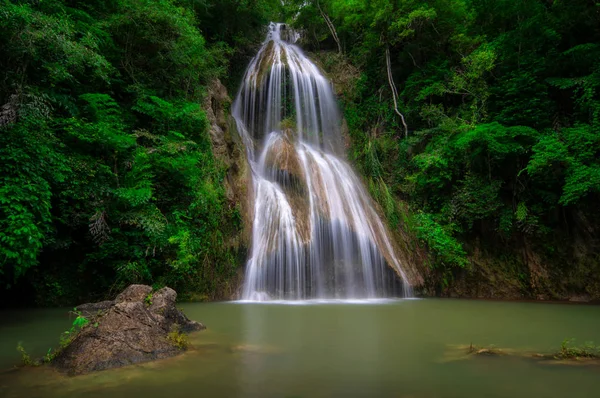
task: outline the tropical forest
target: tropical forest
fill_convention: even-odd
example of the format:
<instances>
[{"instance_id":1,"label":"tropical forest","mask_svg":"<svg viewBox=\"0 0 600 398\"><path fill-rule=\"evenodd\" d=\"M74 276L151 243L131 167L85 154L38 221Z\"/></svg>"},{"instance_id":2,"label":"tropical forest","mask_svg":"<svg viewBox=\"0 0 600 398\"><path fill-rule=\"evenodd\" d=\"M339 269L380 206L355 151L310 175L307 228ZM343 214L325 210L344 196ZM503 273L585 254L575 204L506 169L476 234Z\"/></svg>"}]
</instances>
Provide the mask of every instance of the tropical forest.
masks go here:
<instances>
[{"instance_id":1,"label":"tropical forest","mask_svg":"<svg viewBox=\"0 0 600 398\"><path fill-rule=\"evenodd\" d=\"M591 397L596 393L600 361L600 1L589 0L0 0L0 397L187 397L193 393L216 397L473 397Z\"/></svg>"}]
</instances>

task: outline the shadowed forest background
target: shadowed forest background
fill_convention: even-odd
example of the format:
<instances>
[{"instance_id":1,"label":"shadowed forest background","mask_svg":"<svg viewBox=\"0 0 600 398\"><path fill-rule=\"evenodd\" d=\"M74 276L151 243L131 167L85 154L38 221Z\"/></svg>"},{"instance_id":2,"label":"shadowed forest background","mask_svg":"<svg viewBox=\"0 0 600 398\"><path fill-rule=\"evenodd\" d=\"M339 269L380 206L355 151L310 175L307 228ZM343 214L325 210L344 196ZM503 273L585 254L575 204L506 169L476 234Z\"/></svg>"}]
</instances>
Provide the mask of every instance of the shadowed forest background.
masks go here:
<instances>
[{"instance_id":1,"label":"shadowed forest background","mask_svg":"<svg viewBox=\"0 0 600 398\"><path fill-rule=\"evenodd\" d=\"M301 46L312 54L335 84L347 126L347 154L363 178L400 245L421 268L423 294L545 299L600 298L600 3L595 0L371 0L285 0L122 0L76 1L58 0L0 1L0 295L12 298L5 305L62 305L105 297L134 282L175 288L183 299L206 300L228 298L236 291L248 247L229 240L243 229L242 205L225 194L224 182L231 166L214 156L204 102L213 80L220 79L233 96L247 64L263 37L269 21L284 21L302 32ZM219 104L227 113L229 103Z\"/></svg>"}]
</instances>

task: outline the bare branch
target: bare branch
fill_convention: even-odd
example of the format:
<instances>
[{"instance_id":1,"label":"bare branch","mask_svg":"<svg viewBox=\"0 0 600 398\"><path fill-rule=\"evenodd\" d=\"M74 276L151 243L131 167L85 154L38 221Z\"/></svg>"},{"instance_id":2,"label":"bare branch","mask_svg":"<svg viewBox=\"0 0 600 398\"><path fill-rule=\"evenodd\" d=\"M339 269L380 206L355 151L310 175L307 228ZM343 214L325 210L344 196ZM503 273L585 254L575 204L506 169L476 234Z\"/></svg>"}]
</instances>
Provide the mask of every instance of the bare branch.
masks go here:
<instances>
[{"instance_id":1,"label":"bare branch","mask_svg":"<svg viewBox=\"0 0 600 398\"><path fill-rule=\"evenodd\" d=\"M338 51L341 55L342 51L341 43L340 41L335 28L331 20L328 16L323 10L320 5L320 2L317 0L317 5L319 10L329 29L336 43L338 48Z\"/></svg>"},{"instance_id":2,"label":"bare branch","mask_svg":"<svg viewBox=\"0 0 600 398\"><path fill-rule=\"evenodd\" d=\"M386 60L388 79L389 84L392 92L394 104L394 109L396 113L400 116L402 123L404 127L405 134L405 138L409 137L408 136L408 127L405 120L403 114L399 112L398 107L398 94L396 86L393 79L391 68L391 64L389 47L386 47Z\"/></svg>"}]
</instances>

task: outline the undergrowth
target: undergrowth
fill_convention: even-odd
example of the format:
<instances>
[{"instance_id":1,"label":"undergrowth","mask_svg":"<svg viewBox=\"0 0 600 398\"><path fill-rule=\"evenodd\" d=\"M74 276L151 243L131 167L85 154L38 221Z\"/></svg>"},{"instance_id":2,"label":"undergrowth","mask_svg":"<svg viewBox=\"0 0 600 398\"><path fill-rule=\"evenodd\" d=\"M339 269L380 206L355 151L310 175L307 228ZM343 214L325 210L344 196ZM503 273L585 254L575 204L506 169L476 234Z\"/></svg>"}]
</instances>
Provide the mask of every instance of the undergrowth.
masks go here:
<instances>
[{"instance_id":1,"label":"undergrowth","mask_svg":"<svg viewBox=\"0 0 600 398\"><path fill-rule=\"evenodd\" d=\"M171 329L167 336L167 340L176 347L181 350L184 350L188 348L189 344L188 340L187 335L181 332L179 324L174 324Z\"/></svg>"},{"instance_id":2,"label":"undergrowth","mask_svg":"<svg viewBox=\"0 0 600 398\"><path fill-rule=\"evenodd\" d=\"M575 339L572 338L563 340L560 351L558 353L554 354L554 358L559 359L568 359L589 358L600 359L600 346L595 345L593 342L587 342L580 346L573 345Z\"/></svg>"}]
</instances>

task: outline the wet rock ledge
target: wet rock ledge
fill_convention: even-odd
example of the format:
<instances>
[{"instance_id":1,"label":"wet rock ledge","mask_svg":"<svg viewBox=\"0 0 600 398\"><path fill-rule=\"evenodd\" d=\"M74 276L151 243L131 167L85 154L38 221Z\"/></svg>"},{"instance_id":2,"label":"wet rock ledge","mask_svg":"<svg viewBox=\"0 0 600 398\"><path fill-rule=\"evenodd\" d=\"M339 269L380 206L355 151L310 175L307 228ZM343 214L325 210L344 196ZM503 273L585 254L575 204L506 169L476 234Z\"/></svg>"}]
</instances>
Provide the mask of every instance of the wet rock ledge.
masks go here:
<instances>
[{"instance_id":1,"label":"wet rock ledge","mask_svg":"<svg viewBox=\"0 0 600 398\"><path fill-rule=\"evenodd\" d=\"M60 370L72 375L76 375L170 357L183 352L187 347L181 334L205 329L204 325L188 319L176 306L177 294L173 289L166 287L154 292L150 286L142 285L131 285L117 296L115 300L84 304L76 307L89 321L59 354L52 362Z\"/></svg>"}]
</instances>

